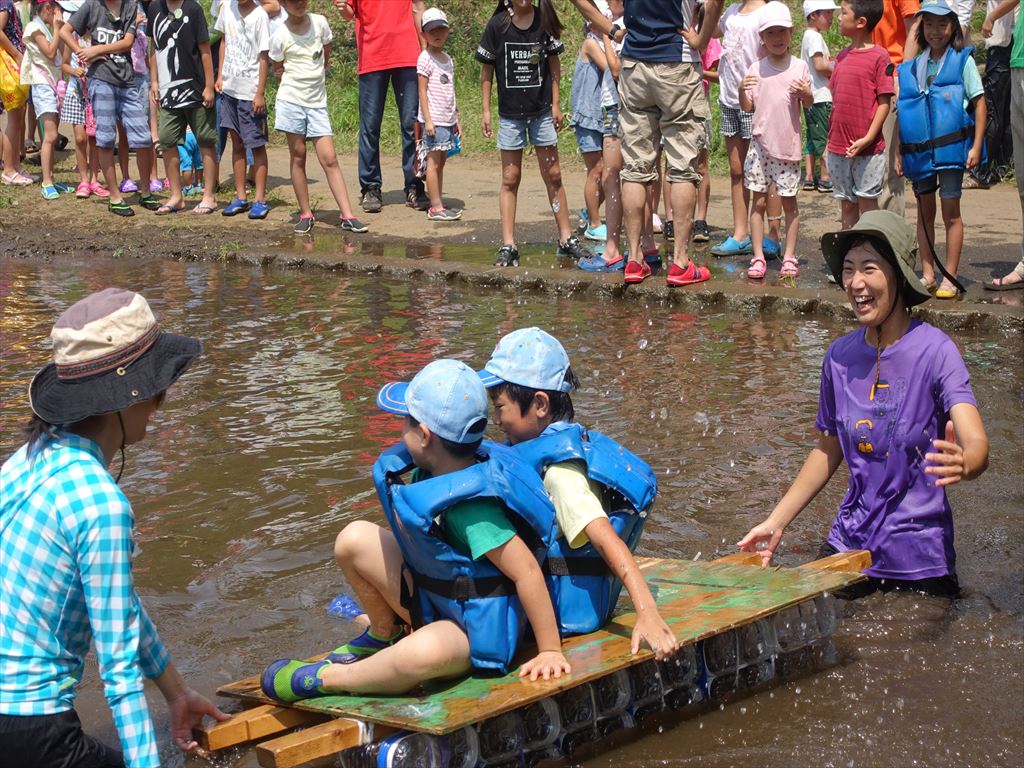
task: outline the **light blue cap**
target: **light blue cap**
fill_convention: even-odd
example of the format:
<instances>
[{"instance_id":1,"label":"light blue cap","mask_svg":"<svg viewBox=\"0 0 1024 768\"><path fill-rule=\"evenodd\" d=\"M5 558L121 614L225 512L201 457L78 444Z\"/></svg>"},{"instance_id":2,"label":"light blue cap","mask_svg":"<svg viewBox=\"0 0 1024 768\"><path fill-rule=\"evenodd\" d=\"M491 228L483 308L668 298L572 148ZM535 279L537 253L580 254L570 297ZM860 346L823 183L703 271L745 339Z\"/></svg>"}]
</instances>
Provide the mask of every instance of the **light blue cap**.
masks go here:
<instances>
[{"instance_id":1,"label":"light blue cap","mask_svg":"<svg viewBox=\"0 0 1024 768\"><path fill-rule=\"evenodd\" d=\"M490 358L479 375L485 387L490 388L506 382L544 391L570 392L572 386L566 377L570 367L569 359L560 342L551 335L535 326L510 332L499 341Z\"/></svg>"},{"instance_id":2,"label":"light blue cap","mask_svg":"<svg viewBox=\"0 0 1024 768\"><path fill-rule=\"evenodd\" d=\"M928 14L937 16L950 15L956 16L956 11L950 7L947 3L942 0L926 0L921 6L919 11L914 15L919 16L923 14Z\"/></svg>"},{"instance_id":3,"label":"light blue cap","mask_svg":"<svg viewBox=\"0 0 1024 768\"><path fill-rule=\"evenodd\" d=\"M459 444L473 443L482 438L487 425L488 401L486 391L477 374L468 366L456 360L442 359L428 364L409 382L393 382L384 386L377 395L377 406L386 412L411 416L436 435Z\"/></svg>"}]
</instances>

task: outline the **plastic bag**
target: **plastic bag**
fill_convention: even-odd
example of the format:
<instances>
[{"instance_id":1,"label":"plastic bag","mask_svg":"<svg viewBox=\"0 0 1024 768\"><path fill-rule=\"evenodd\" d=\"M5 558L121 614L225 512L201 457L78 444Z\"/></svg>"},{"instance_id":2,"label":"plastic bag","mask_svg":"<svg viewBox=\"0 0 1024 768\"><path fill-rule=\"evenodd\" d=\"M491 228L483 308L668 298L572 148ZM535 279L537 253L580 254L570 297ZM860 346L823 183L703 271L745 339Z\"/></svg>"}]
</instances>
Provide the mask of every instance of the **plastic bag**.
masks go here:
<instances>
[{"instance_id":1,"label":"plastic bag","mask_svg":"<svg viewBox=\"0 0 1024 768\"><path fill-rule=\"evenodd\" d=\"M20 84L20 70L18 65L6 51L0 50L0 96L5 110L10 111L20 109L25 105L29 94L29 86Z\"/></svg>"}]
</instances>

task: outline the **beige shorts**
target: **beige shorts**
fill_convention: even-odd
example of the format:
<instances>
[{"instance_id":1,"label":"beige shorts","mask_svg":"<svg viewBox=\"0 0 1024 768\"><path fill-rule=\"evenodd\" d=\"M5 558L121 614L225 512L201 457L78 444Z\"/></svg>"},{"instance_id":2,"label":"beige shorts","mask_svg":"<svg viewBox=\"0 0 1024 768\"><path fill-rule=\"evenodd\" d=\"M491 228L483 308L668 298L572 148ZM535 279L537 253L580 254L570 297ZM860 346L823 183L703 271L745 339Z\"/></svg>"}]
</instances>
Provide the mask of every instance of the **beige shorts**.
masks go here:
<instances>
[{"instance_id":1,"label":"beige shorts","mask_svg":"<svg viewBox=\"0 0 1024 768\"><path fill-rule=\"evenodd\" d=\"M702 84L701 65L687 62L669 63L647 63L624 58L619 81L620 109L619 116L622 140L623 168L621 178L625 181L647 183L657 179L657 150L662 140L668 167L667 179L671 182L689 182L698 184L702 178L696 167L699 152L705 145L705 125L710 119L710 109Z\"/></svg>"}]
</instances>

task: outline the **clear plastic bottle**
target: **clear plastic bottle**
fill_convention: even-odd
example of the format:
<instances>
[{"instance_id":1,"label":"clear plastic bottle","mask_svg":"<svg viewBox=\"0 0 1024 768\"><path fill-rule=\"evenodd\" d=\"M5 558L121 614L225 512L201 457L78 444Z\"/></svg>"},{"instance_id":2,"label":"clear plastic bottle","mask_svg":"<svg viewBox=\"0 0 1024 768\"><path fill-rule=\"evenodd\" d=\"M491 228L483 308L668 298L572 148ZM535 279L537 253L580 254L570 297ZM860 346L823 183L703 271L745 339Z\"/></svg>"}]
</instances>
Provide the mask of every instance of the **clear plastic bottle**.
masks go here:
<instances>
[{"instance_id":1,"label":"clear plastic bottle","mask_svg":"<svg viewBox=\"0 0 1024 768\"><path fill-rule=\"evenodd\" d=\"M597 714L598 718L608 717L625 711L633 697L628 673L624 670L619 670L611 674L602 677L592 682Z\"/></svg>"},{"instance_id":2,"label":"clear plastic bottle","mask_svg":"<svg viewBox=\"0 0 1024 768\"><path fill-rule=\"evenodd\" d=\"M775 655L777 647L773 625L768 619L762 619L737 629L739 662L741 666L763 662Z\"/></svg>"},{"instance_id":3,"label":"clear plastic bottle","mask_svg":"<svg viewBox=\"0 0 1024 768\"><path fill-rule=\"evenodd\" d=\"M476 726L479 748L480 764L486 766L494 766L513 760L518 760L523 750L524 742L524 728L522 716L519 711L512 711L481 722Z\"/></svg>"},{"instance_id":4,"label":"clear plastic bottle","mask_svg":"<svg viewBox=\"0 0 1024 768\"><path fill-rule=\"evenodd\" d=\"M735 671L738 665L739 655L737 641L737 632L733 630L706 638L702 643L703 657L705 667L709 676L714 677Z\"/></svg>"},{"instance_id":5,"label":"clear plastic bottle","mask_svg":"<svg viewBox=\"0 0 1024 768\"><path fill-rule=\"evenodd\" d=\"M630 683L632 691L632 703L628 711L638 723L655 713L662 711L664 707L663 697L664 693L660 668L655 660L650 659L642 663L628 668Z\"/></svg>"},{"instance_id":6,"label":"clear plastic bottle","mask_svg":"<svg viewBox=\"0 0 1024 768\"><path fill-rule=\"evenodd\" d=\"M428 734L403 732L398 732L380 741L358 747L354 747L343 751L340 756L342 768L377 768L382 765L391 768L446 768L445 751L439 738Z\"/></svg>"},{"instance_id":7,"label":"clear plastic bottle","mask_svg":"<svg viewBox=\"0 0 1024 768\"><path fill-rule=\"evenodd\" d=\"M559 711L562 729L558 739L558 745L562 755L571 755L582 745L596 740L597 736L596 724L597 714L593 687L590 682L567 690L553 697Z\"/></svg>"},{"instance_id":8,"label":"clear plastic bottle","mask_svg":"<svg viewBox=\"0 0 1024 768\"><path fill-rule=\"evenodd\" d=\"M834 634L838 627L840 617L838 611L837 599L828 593L826 593L814 599L819 636L824 637L829 637Z\"/></svg>"},{"instance_id":9,"label":"clear plastic bottle","mask_svg":"<svg viewBox=\"0 0 1024 768\"><path fill-rule=\"evenodd\" d=\"M480 761L479 740L476 730L470 726L466 726L441 738L445 753L445 759L444 763L445 768L476 768Z\"/></svg>"}]
</instances>

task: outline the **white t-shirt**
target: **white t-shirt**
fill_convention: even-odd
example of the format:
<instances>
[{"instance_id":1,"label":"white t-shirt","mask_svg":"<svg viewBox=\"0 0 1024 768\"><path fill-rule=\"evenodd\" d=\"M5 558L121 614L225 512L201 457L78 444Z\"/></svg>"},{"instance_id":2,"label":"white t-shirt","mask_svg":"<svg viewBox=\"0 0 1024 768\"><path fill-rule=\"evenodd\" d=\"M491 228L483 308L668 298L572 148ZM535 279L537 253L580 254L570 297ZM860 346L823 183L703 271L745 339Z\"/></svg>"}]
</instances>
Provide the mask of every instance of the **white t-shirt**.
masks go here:
<instances>
[{"instance_id":1,"label":"white t-shirt","mask_svg":"<svg viewBox=\"0 0 1024 768\"><path fill-rule=\"evenodd\" d=\"M739 85L745 73L759 57L761 42L758 31L761 12L765 6L748 13L740 13L741 3L734 3L727 8L720 20L720 27L722 34L722 51L718 67L720 91L719 100L721 105L735 110L739 109Z\"/></svg>"},{"instance_id":2,"label":"white t-shirt","mask_svg":"<svg viewBox=\"0 0 1024 768\"><path fill-rule=\"evenodd\" d=\"M802 40L800 57L806 64L811 76L811 84L814 103L832 102L832 96L829 86L829 77L817 71L815 67L814 56L822 53L826 61L830 58L829 50L823 36L816 30L807 28L804 32Z\"/></svg>"},{"instance_id":3,"label":"white t-shirt","mask_svg":"<svg viewBox=\"0 0 1024 768\"><path fill-rule=\"evenodd\" d=\"M1020 11L1019 7L1012 12L1006 14L994 22L992 36L986 40L986 47L1004 47L1011 44L1016 16ZM986 14L990 14L1001 2L1001 0L987 0L986 7Z\"/></svg>"},{"instance_id":4,"label":"white t-shirt","mask_svg":"<svg viewBox=\"0 0 1024 768\"><path fill-rule=\"evenodd\" d=\"M38 15L30 20L23 30L24 58L20 71L20 83L25 85L44 84L55 86L57 80L62 79L56 64L44 56L32 38L36 33L41 31L48 42L52 40L52 30L45 25Z\"/></svg>"},{"instance_id":5,"label":"white t-shirt","mask_svg":"<svg viewBox=\"0 0 1024 768\"><path fill-rule=\"evenodd\" d=\"M952 0L949 4L956 14L962 29L965 35L970 31L971 19L975 2L975 0Z\"/></svg>"},{"instance_id":6,"label":"white t-shirt","mask_svg":"<svg viewBox=\"0 0 1024 768\"><path fill-rule=\"evenodd\" d=\"M214 28L223 34L224 60L220 73L224 93L242 101L252 101L256 94L258 85L260 54L270 49L269 19L265 11L258 4L244 18L239 10L237 0L223 3Z\"/></svg>"},{"instance_id":7,"label":"white t-shirt","mask_svg":"<svg viewBox=\"0 0 1024 768\"><path fill-rule=\"evenodd\" d=\"M284 71L277 95L278 99L309 108L326 108L327 104L325 87L324 46L331 43L333 37L325 16L308 12L309 28L304 35L296 35L286 25L282 25L271 37L268 57L274 62L284 62Z\"/></svg>"}]
</instances>

